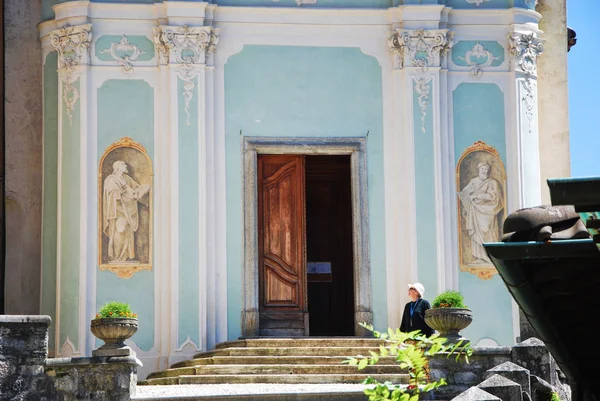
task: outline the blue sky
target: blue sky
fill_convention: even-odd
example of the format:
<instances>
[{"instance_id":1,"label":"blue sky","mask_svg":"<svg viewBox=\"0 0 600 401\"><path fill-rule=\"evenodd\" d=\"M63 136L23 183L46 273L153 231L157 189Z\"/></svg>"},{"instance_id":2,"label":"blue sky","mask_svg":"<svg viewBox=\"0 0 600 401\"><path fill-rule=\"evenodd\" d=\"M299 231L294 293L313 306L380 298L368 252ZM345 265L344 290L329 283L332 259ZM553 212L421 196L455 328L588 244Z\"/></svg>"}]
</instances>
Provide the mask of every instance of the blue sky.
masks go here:
<instances>
[{"instance_id":1,"label":"blue sky","mask_svg":"<svg viewBox=\"0 0 600 401\"><path fill-rule=\"evenodd\" d=\"M570 51L568 57L569 103L569 116L571 147L571 173L573 177L592 176L600 176L600 67L597 63L600 52L600 39L597 17L600 13L600 0L567 0L567 15L568 25L577 32L577 43Z\"/></svg>"}]
</instances>

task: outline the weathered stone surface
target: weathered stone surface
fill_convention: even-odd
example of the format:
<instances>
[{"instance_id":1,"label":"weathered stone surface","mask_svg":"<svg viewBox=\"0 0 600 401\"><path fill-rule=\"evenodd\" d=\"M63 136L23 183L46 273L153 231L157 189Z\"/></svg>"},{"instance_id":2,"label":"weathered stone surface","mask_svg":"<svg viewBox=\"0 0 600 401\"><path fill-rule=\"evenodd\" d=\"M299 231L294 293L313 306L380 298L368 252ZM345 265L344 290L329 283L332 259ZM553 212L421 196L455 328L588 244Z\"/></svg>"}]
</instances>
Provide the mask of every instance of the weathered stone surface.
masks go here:
<instances>
[{"instance_id":1,"label":"weathered stone surface","mask_svg":"<svg viewBox=\"0 0 600 401\"><path fill-rule=\"evenodd\" d=\"M502 400L518 401L522 399L522 390L519 384L511 380L497 374L496 373L478 385L477 387L487 392L496 396Z\"/></svg>"},{"instance_id":2,"label":"weathered stone surface","mask_svg":"<svg viewBox=\"0 0 600 401\"><path fill-rule=\"evenodd\" d=\"M475 346L473 354L469 359L468 365L463 359L456 363L455 358L448 358L444 355L432 357L429 362L431 380L438 380L443 377L449 385L439 388L436 392L436 399L450 399L465 391L475 383L479 383L485 379L486 371L504 362L511 360L511 347L483 347Z\"/></svg>"},{"instance_id":3,"label":"weathered stone surface","mask_svg":"<svg viewBox=\"0 0 600 401\"><path fill-rule=\"evenodd\" d=\"M542 341L533 337L515 345L512 350L512 359L514 363L529 370L531 374L538 376L552 385L557 384L558 378L556 371L559 368Z\"/></svg>"},{"instance_id":4,"label":"weathered stone surface","mask_svg":"<svg viewBox=\"0 0 600 401\"><path fill-rule=\"evenodd\" d=\"M519 384L524 392L531 394L530 375L529 370L522 367L511 362L505 362L487 371L486 376L490 377L495 374L498 374L515 382Z\"/></svg>"},{"instance_id":5,"label":"weathered stone surface","mask_svg":"<svg viewBox=\"0 0 600 401\"><path fill-rule=\"evenodd\" d=\"M6 127L5 138L6 176L5 180L6 200L6 244L6 261L5 312L11 314L35 314L40 312L40 278L42 174L42 54L36 26L40 21L41 9L41 0L24 1L20 0L5 0L4 5L5 27L5 103Z\"/></svg>"},{"instance_id":6,"label":"weathered stone surface","mask_svg":"<svg viewBox=\"0 0 600 401\"><path fill-rule=\"evenodd\" d=\"M49 378L44 374L43 365L47 356L48 338L48 328L51 321L49 317L15 316L0 316L0 393L2 400L24 400L35 399L39 393L49 397L53 395Z\"/></svg>"},{"instance_id":7,"label":"weathered stone surface","mask_svg":"<svg viewBox=\"0 0 600 401\"><path fill-rule=\"evenodd\" d=\"M129 401L134 393L137 379L136 368L142 364L134 357L111 357L47 359L48 345L48 328L51 321L48 316L0 316L0 400L68 400Z\"/></svg>"},{"instance_id":8,"label":"weathered stone surface","mask_svg":"<svg viewBox=\"0 0 600 401\"><path fill-rule=\"evenodd\" d=\"M490 401L501 400L497 397L477 387L472 387L467 390L456 397L451 400L453 401Z\"/></svg>"}]
</instances>

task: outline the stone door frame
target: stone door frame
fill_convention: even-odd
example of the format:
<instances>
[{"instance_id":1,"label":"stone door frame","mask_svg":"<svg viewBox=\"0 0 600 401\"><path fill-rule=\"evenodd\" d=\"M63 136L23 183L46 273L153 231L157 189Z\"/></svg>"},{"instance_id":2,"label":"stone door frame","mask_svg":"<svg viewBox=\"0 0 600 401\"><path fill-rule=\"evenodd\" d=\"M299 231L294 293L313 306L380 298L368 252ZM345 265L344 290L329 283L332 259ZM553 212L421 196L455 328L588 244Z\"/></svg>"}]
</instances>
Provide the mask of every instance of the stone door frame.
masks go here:
<instances>
[{"instance_id":1,"label":"stone door frame","mask_svg":"<svg viewBox=\"0 0 600 401\"><path fill-rule=\"evenodd\" d=\"M257 181L257 154L347 155L351 155L351 185L353 242L354 314L355 336L364 336L368 334L358 323L365 322L371 324L373 319L371 289L369 219L368 208L366 138L362 137L342 138L288 138L266 137L243 137L242 145L244 169L243 173L244 209L244 256L243 279L243 307L241 319L243 337L259 336L259 280L258 257L258 204Z\"/></svg>"}]
</instances>

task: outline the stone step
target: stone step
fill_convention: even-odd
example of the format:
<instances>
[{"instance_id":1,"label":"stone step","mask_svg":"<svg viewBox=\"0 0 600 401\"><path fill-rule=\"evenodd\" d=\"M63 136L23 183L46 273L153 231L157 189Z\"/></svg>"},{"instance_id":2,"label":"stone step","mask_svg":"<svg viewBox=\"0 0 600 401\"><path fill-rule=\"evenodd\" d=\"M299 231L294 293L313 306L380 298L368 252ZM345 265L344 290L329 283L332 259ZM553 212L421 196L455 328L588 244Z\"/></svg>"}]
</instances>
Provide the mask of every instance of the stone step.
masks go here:
<instances>
[{"instance_id":1,"label":"stone step","mask_svg":"<svg viewBox=\"0 0 600 401\"><path fill-rule=\"evenodd\" d=\"M382 339L353 337L301 337L279 338L268 337L266 338L250 338L241 340L237 340L220 343L216 345L216 349L248 347L256 348L265 347L269 348L280 347L302 347L306 348L317 347L345 347L349 348L358 347L378 347L383 344Z\"/></svg>"},{"instance_id":2,"label":"stone step","mask_svg":"<svg viewBox=\"0 0 600 401\"><path fill-rule=\"evenodd\" d=\"M356 366L340 365L291 365L281 364L279 365L208 365L170 369L149 375L147 379L193 375L254 375L291 374L295 375L318 374L354 374L359 373ZM402 373L398 366L390 365L375 365L366 367L359 372L365 377L370 374L389 374Z\"/></svg>"},{"instance_id":3,"label":"stone step","mask_svg":"<svg viewBox=\"0 0 600 401\"><path fill-rule=\"evenodd\" d=\"M249 383L274 383L283 384L330 383L361 383L367 376L363 373L355 373L353 374L255 374L231 375L227 374L215 375L183 375L175 377L170 377L150 379L143 381L137 384L144 385L177 385L190 384ZM407 384L409 379L409 374L374 374L368 375L381 382L389 381L396 384Z\"/></svg>"},{"instance_id":4,"label":"stone step","mask_svg":"<svg viewBox=\"0 0 600 401\"><path fill-rule=\"evenodd\" d=\"M214 357L199 358L183 361L172 365L172 368L186 367L204 365L252 365L257 364L278 365L282 364L299 365L306 365L310 364L319 365L328 365L326 364L339 365L348 358L345 356L212 356ZM378 365L397 365L395 357L380 358Z\"/></svg>"},{"instance_id":5,"label":"stone step","mask_svg":"<svg viewBox=\"0 0 600 401\"><path fill-rule=\"evenodd\" d=\"M363 391L366 386L357 384L228 384L208 384L204 385L143 386L138 387L136 394L132 396L132 401L188 401L192 400L205 401L212 400L259 401L368 401Z\"/></svg>"},{"instance_id":6,"label":"stone step","mask_svg":"<svg viewBox=\"0 0 600 401\"><path fill-rule=\"evenodd\" d=\"M231 347L224 349L218 349L213 351L203 352L194 355L194 359L215 356L333 356L346 355L350 356L365 355L369 355L369 351L378 351L379 347L290 347L275 347L271 348L255 347Z\"/></svg>"}]
</instances>

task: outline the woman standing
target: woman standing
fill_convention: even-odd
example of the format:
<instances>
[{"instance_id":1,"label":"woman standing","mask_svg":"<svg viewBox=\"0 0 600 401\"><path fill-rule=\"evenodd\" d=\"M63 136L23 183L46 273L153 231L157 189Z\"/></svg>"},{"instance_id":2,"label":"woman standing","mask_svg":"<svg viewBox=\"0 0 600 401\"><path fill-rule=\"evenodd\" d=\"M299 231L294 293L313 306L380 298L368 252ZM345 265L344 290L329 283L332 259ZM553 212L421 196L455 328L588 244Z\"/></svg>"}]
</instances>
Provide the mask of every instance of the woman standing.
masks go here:
<instances>
[{"instance_id":1,"label":"woman standing","mask_svg":"<svg viewBox=\"0 0 600 401\"><path fill-rule=\"evenodd\" d=\"M425 291L424 286L420 283L408 284L409 289L408 292L411 302L407 303L404 309L400 330L403 332L411 332L419 329L425 335L430 336L433 334L434 330L427 325L424 320L425 311L430 308L430 304L427 300L423 299L424 291Z\"/></svg>"}]
</instances>

